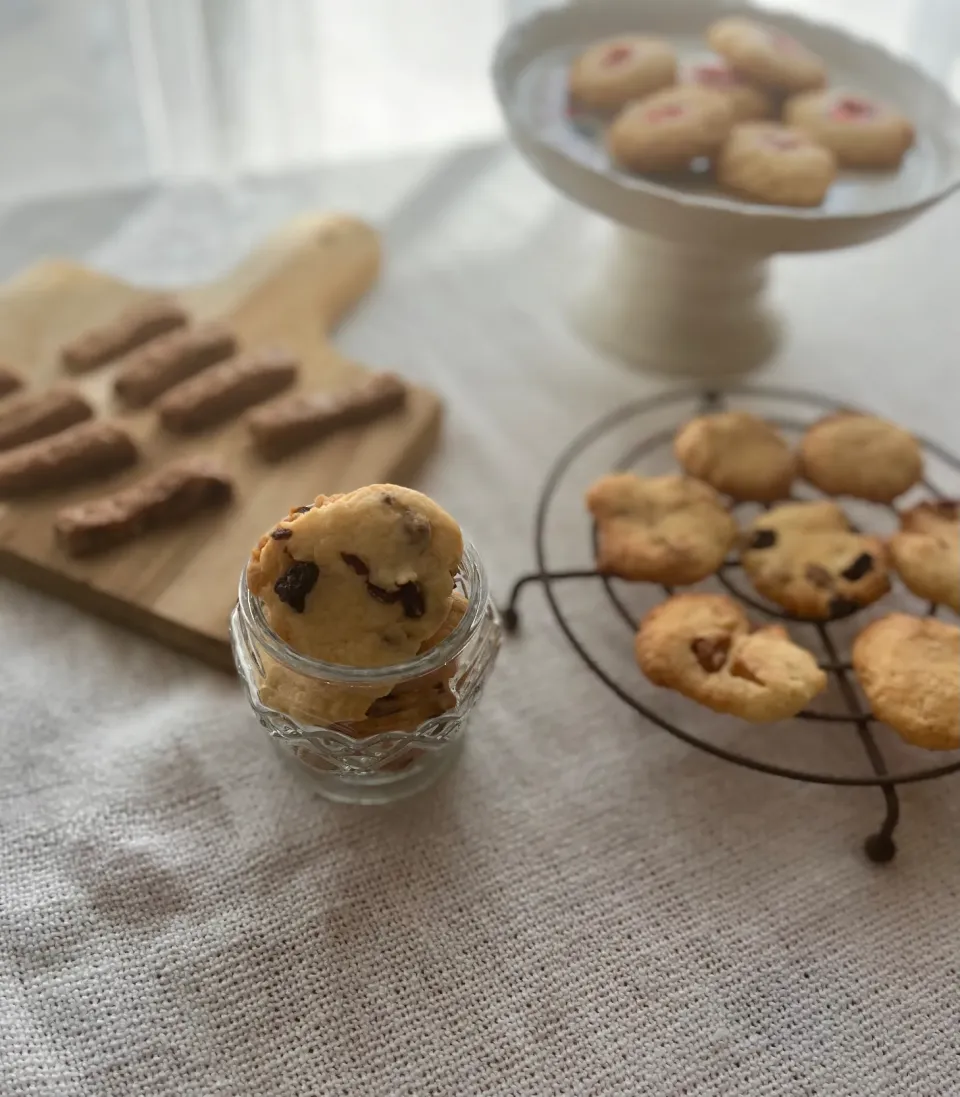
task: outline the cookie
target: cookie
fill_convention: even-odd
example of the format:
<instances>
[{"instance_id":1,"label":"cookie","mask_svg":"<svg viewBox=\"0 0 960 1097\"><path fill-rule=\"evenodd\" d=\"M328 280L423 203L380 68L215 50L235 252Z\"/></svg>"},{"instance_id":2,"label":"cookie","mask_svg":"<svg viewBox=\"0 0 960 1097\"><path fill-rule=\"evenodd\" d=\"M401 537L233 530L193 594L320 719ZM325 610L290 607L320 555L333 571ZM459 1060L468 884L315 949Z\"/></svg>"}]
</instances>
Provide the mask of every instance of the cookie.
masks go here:
<instances>
[{"instance_id":1,"label":"cookie","mask_svg":"<svg viewBox=\"0 0 960 1097\"><path fill-rule=\"evenodd\" d=\"M758 516L744 534L741 561L746 573L759 593L796 615L812 619L825 619L845 616L883 596L890 588L885 547L881 539L853 532L843 511L832 501L781 504Z\"/></svg>"},{"instance_id":2,"label":"cookie","mask_svg":"<svg viewBox=\"0 0 960 1097\"><path fill-rule=\"evenodd\" d=\"M923 477L923 457L919 444L911 434L892 423L877 417L853 412L839 412L821 419L808 429L800 444L801 476L829 495L847 495L881 503L889 503L916 484Z\"/></svg>"},{"instance_id":3,"label":"cookie","mask_svg":"<svg viewBox=\"0 0 960 1097\"><path fill-rule=\"evenodd\" d=\"M790 124L806 131L818 142L832 151L841 167L867 169L891 169L899 166L905 154L915 143L915 130L908 118L890 106L874 98L841 90L831 89L797 95L786 102L784 109L784 119Z\"/></svg>"},{"instance_id":4,"label":"cookie","mask_svg":"<svg viewBox=\"0 0 960 1097\"><path fill-rule=\"evenodd\" d=\"M835 157L829 150L818 144L802 130L770 122L749 122L735 126L720 152L716 166L717 179L721 186L732 193L752 201L795 207L815 207L822 204L837 173Z\"/></svg>"},{"instance_id":5,"label":"cookie","mask_svg":"<svg viewBox=\"0 0 960 1097\"><path fill-rule=\"evenodd\" d=\"M583 52L573 63L569 77L569 93L576 106L595 111L612 111L635 99L640 99L676 82L677 62L675 51L669 43L659 39L640 36L621 36L596 43Z\"/></svg>"},{"instance_id":6,"label":"cookie","mask_svg":"<svg viewBox=\"0 0 960 1097\"><path fill-rule=\"evenodd\" d=\"M680 79L681 85L693 85L724 94L732 105L734 122L755 121L773 117L776 108L773 98L765 91L754 85L723 60L693 61L681 69Z\"/></svg>"},{"instance_id":7,"label":"cookie","mask_svg":"<svg viewBox=\"0 0 960 1097\"><path fill-rule=\"evenodd\" d=\"M324 681L310 678L267 658L264 679L258 691L261 702L267 707L285 714L304 726L323 726L336 723L340 731L356 737L364 737L384 731L412 731L422 723L455 707L457 701L449 683L457 671L458 662L455 658L434 672L389 687L357 688L337 688ZM424 654L449 637L459 624L467 609L467 601L458 591L454 591L446 617L437 631L420 645L417 654Z\"/></svg>"},{"instance_id":8,"label":"cookie","mask_svg":"<svg viewBox=\"0 0 960 1097\"><path fill-rule=\"evenodd\" d=\"M121 367L114 382L114 390L118 398L127 406L133 408L146 407L165 392L203 370L233 355L238 347L236 336L221 324L211 322L194 327L175 331L152 342L133 356Z\"/></svg>"},{"instance_id":9,"label":"cookie","mask_svg":"<svg viewBox=\"0 0 960 1097\"><path fill-rule=\"evenodd\" d=\"M0 362L0 399L22 388L24 382L22 376L15 370L4 363Z\"/></svg>"},{"instance_id":10,"label":"cookie","mask_svg":"<svg viewBox=\"0 0 960 1097\"><path fill-rule=\"evenodd\" d=\"M111 322L83 333L61 349L61 363L68 372L76 374L84 373L118 358L160 336L187 325L189 317L186 311L172 299L158 296L137 303L123 312Z\"/></svg>"},{"instance_id":11,"label":"cookie","mask_svg":"<svg viewBox=\"0 0 960 1097\"><path fill-rule=\"evenodd\" d=\"M298 359L284 350L268 348L241 355L208 369L169 390L157 403L157 415L164 427L173 433L188 434L217 425L288 388L296 379L299 368Z\"/></svg>"},{"instance_id":12,"label":"cookie","mask_svg":"<svg viewBox=\"0 0 960 1097\"><path fill-rule=\"evenodd\" d=\"M266 460L277 460L325 439L338 431L368 423L400 409L405 405L408 393L406 384L393 373L375 373L360 382L340 390L308 394L300 393L274 401L249 413L245 418L246 427L257 450Z\"/></svg>"},{"instance_id":13,"label":"cookie","mask_svg":"<svg viewBox=\"0 0 960 1097\"><path fill-rule=\"evenodd\" d=\"M960 615L960 500L941 500L934 502L923 502L900 514L901 530L890 539L888 546L891 562L905 584L917 596L933 602L947 605Z\"/></svg>"},{"instance_id":14,"label":"cookie","mask_svg":"<svg viewBox=\"0 0 960 1097\"><path fill-rule=\"evenodd\" d=\"M791 36L776 28L744 17L727 17L716 22L708 29L707 40L711 48L747 79L766 88L788 92L799 92L820 88L826 83L827 75L825 64L817 55Z\"/></svg>"},{"instance_id":15,"label":"cookie","mask_svg":"<svg viewBox=\"0 0 960 1097\"><path fill-rule=\"evenodd\" d=\"M132 438L125 430L113 423L93 420L81 423L54 435L0 454L0 498L29 495L48 490L56 490L107 477L132 465L139 459L139 452Z\"/></svg>"},{"instance_id":16,"label":"cookie","mask_svg":"<svg viewBox=\"0 0 960 1097\"><path fill-rule=\"evenodd\" d=\"M416 491L391 485L373 485L333 499L318 499L318 505L281 522L256 545L247 569L247 582L252 593L261 599L269 623L278 636L300 654L327 662L369 669L402 663L416 655L422 643L439 629L449 611L454 577L460 563L464 543L457 523L436 503Z\"/></svg>"},{"instance_id":17,"label":"cookie","mask_svg":"<svg viewBox=\"0 0 960 1097\"><path fill-rule=\"evenodd\" d=\"M789 497L791 485L796 474L796 460L788 444L776 429L754 415L738 412L725 412L696 417L679 429L674 441L674 452L680 464L688 474L706 482L718 491L738 500L770 502Z\"/></svg>"},{"instance_id":18,"label":"cookie","mask_svg":"<svg viewBox=\"0 0 960 1097\"><path fill-rule=\"evenodd\" d=\"M775 625L754 630L739 604L724 595L685 594L672 597L649 612L643 620L635 641L635 655L641 671L654 684L675 690L715 711L734 715L755 723L773 722L798 714L826 686L826 676L811 653L793 643L784 629Z\"/></svg>"},{"instance_id":19,"label":"cookie","mask_svg":"<svg viewBox=\"0 0 960 1097\"><path fill-rule=\"evenodd\" d=\"M693 584L717 571L737 537L737 526L718 495L710 486L698 480L675 475L642 477L629 472L602 477L588 490L586 504L596 523L597 539L597 568L602 573L636 581L652 581L670 585Z\"/></svg>"},{"instance_id":20,"label":"cookie","mask_svg":"<svg viewBox=\"0 0 960 1097\"><path fill-rule=\"evenodd\" d=\"M52 435L93 417L94 412L90 402L77 391L67 385L58 385L43 392L26 392L11 398L0 406L0 451L8 450Z\"/></svg>"},{"instance_id":21,"label":"cookie","mask_svg":"<svg viewBox=\"0 0 960 1097\"><path fill-rule=\"evenodd\" d=\"M61 509L55 518L55 535L62 549L70 556L77 557L93 555L138 538L154 530L181 525L201 514L225 505L233 498L233 481L216 462L206 458L194 457L170 463L118 492Z\"/></svg>"},{"instance_id":22,"label":"cookie","mask_svg":"<svg viewBox=\"0 0 960 1097\"><path fill-rule=\"evenodd\" d=\"M628 105L619 113L606 131L605 140L612 161L629 171L638 172L670 172L686 169L695 158L713 156L727 137L734 120L733 109L727 96L719 92L689 85L666 90Z\"/></svg>"},{"instance_id":23,"label":"cookie","mask_svg":"<svg viewBox=\"0 0 960 1097\"><path fill-rule=\"evenodd\" d=\"M875 717L890 726L908 743L930 750L960 750L960 628L933 618L921 618L895 613L871 623L856 638L852 651L853 666Z\"/></svg>"}]
</instances>

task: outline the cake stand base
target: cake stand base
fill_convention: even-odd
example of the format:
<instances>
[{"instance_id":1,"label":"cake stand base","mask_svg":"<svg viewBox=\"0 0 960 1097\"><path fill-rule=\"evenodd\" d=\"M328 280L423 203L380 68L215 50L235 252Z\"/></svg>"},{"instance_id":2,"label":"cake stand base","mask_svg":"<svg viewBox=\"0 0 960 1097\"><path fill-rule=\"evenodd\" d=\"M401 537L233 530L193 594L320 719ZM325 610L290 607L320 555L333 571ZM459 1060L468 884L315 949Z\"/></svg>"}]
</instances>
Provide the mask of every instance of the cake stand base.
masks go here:
<instances>
[{"instance_id":1,"label":"cake stand base","mask_svg":"<svg viewBox=\"0 0 960 1097\"><path fill-rule=\"evenodd\" d=\"M617 227L585 292L574 306L574 322L579 331L592 343L643 369L666 373L707 377L740 374L763 365L772 355L780 342L780 324L765 300L769 261L763 257L674 242Z\"/></svg>"}]
</instances>

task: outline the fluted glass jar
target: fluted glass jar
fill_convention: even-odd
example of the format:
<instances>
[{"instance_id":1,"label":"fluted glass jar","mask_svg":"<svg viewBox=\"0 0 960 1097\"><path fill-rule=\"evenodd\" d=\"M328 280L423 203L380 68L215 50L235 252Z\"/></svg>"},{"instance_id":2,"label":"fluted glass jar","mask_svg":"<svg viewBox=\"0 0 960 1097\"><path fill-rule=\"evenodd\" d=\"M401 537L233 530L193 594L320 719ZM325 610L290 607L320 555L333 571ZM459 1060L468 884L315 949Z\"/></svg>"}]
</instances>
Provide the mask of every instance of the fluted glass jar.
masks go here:
<instances>
[{"instance_id":1,"label":"fluted glass jar","mask_svg":"<svg viewBox=\"0 0 960 1097\"><path fill-rule=\"evenodd\" d=\"M231 638L235 662L254 713L274 744L314 779L320 792L332 800L380 804L415 793L432 783L460 754L466 720L477 702L500 649L501 629L482 565L474 547L467 542L455 585L462 617L435 646L404 663L386 667L356 668L310 659L291 649L270 627L260 600L247 588L245 572L241 577L238 602L231 618Z\"/></svg>"}]
</instances>

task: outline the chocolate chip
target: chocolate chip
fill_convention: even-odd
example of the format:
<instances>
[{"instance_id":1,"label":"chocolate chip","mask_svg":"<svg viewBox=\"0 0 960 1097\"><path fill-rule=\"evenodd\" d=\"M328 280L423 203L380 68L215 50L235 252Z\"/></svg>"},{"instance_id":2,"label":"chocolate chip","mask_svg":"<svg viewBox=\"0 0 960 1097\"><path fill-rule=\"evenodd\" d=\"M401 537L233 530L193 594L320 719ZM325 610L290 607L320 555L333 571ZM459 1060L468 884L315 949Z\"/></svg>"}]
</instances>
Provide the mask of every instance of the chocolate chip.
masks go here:
<instances>
[{"instance_id":1,"label":"chocolate chip","mask_svg":"<svg viewBox=\"0 0 960 1097\"><path fill-rule=\"evenodd\" d=\"M691 645L691 649L696 657L702 669L709 673L715 673L722 669L726 661L732 638L728 635L709 638L704 637L694 640Z\"/></svg>"},{"instance_id":2,"label":"chocolate chip","mask_svg":"<svg viewBox=\"0 0 960 1097\"><path fill-rule=\"evenodd\" d=\"M934 510L938 516L955 521L960 515L960 502L953 500L939 500L932 504Z\"/></svg>"},{"instance_id":3,"label":"chocolate chip","mask_svg":"<svg viewBox=\"0 0 960 1097\"><path fill-rule=\"evenodd\" d=\"M854 560L841 574L843 578L852 581L858 580L864 576L872 570L874 563L874 559L871 553L863 553Z\"/></svg>"},{"instance_id":4,"label":"chocolate chip","mask_svg":"<svg viewBox=\"0 0 960 1097\"><path fill-rule=\"evenodd\" d=\"M297 507L293 509L293 513L299 514L303 514L308 512L313 509L313 505L311 504Z\"/></svg>"},{"instance_id":5,"label":"chocolate chip","mask_svg":"<svg viewBox=\"0 0 960 1097\"><path fill-rule=\"evenodd\" d=\"M389 591L369 582L367 584L367 591L370 596L376 600L384 604L393 604L399 600L400 595L398 590Z\"/></svg>"},{"instance_id":6,"label":"chocolate chip","mask_svg":"<svg viewBox=\"0 0 960 1097\"><path fill-rule=\"evenodd\" d=\"M306 599L319 578L319 567L313 561L295 561L290 567L274 584L274 590L280 600L299 613L304 613Z\"/></svg>"},{"instance_id":7,"label":"chocolate chip","mask_svg":"<svg viewBox=\"0 0 960 1097\"><path fill-rule=\"evenodd\" d=\"M419 584L411 582L405 584L400 588L401 602L403 607L404 615L409 618L416 619L424 615L426 608L424 596Z\"/></svg>"},{"instance_id":8,"label":"chocolate chip","mask_svg":"<svg viewBox=\"0 0 960 1097\"><path fill-rule=\"evenodd\" d=\"M293 536L293 530L287 527L280 526L271 531L271 538L278 541L286 540Z\"/></svg>"},{"instance_id":9,"label":"chocolate chip","mask_svg":"<svg viewBox=\"0 0 960 1097\"><path fill-rule=\"evenodd\" d=\"M344 563L352 569L357 574L363 576L369 575L369 568L360 557L353 554L345 553L341 553L341 557Z\"/></svg>"},{"instance_id":10,"label":"chocolate chip","mask_svg":"<svg viewBox=\"0 0 960 1097\"><path fill-rule=\"evenodd\" d=\"M776 530L759 529L755 532L749 544L749 549L764 549L772 547L776 544L777 538Z\"/></svg>"},{"instance_id":11,"label":"chocolate chip","mask_svg":"<svg viewBox=\"0 0 960 1097\"><path fill-rule=\"evenodd\" d=\"M381 496L381 501L387 506L394 506L396 502L395 496L390 493L384 492Z\"/></svg>"},{"instance_id":12,"label":"chocolate chip","mask_svg":"<svg viewBox=\"0 0 960 1097\"><path fill-rule=\"evenodd\" d=\"M811 584L820 589L831 589L834 585L834 579L831 573L821 565L811 564L807 566L805 573L806 578Z\"/></svg>"},{"instance_id":13,"label":"chocolate chip","mask_svg":"<svg viewBox=\"0 0 960 1097\"><path fill-rule=\"evenodd\" d=\"M424 597L419 584L412 582L407 583L394 590L387 590L368 582L367 589L371 597L385 604L402 603L404 615L409 618L417 618L422 617L426 609Z\"/></svg>"},{"instance_id":14,"label":"chocolate chip","mask_svg":"<svg viewBox=\"0 0 960 1097\"><path fill-rule=\"evenodd\" d=\"M841 596L836 596L830 600L828 607L828 613L831 618L838 618L848 616L860 608L859 604L852 600Z\"/></svg>"}]
</instances>

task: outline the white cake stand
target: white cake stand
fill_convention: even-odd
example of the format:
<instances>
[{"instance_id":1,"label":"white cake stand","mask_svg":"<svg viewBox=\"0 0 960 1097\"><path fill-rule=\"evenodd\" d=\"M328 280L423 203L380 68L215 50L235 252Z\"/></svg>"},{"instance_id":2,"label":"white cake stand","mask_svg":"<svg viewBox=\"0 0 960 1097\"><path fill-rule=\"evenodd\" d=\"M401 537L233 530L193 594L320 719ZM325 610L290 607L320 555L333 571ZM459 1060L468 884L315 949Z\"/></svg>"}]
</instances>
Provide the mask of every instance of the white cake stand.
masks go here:
<instances>
[{"instance_id":1,"label":"white cake stand","mask_svg":"<svg viewBox=\"0 0 960 1097\"><path fill-rule=\"evenodd\" d=\"M779 327L764 300L770 257L777 253L838 249L875 240L908 223L960 187L960 108L936 82L905 61L843 31L786 14L715 0L593 0L543 11L510 28L498 45L493 64L494 86L512 138L524 156L551 184L575 201L608 217L617 227L576 310L580 328L597 344L644 368L703 376L742 372L764 363L778 345ZM609 162L597 129L586 129L569 118L566 79L572 57L597 39L626 32L650 33L671 39L683 57L705 55L704 30L714 19L726 14L749 14L793 34L827 60L832 84L875 94L897 105L915 122L919 140L897 173L844 173L822 207L812 210L758 205L728 197L715 188L706 172L680 184L624 174Z\"/></svg>"}]
</instances>

